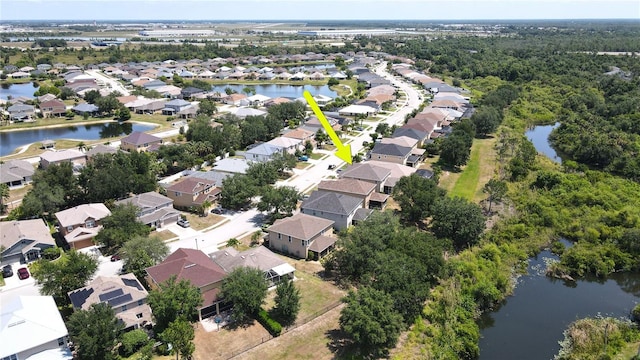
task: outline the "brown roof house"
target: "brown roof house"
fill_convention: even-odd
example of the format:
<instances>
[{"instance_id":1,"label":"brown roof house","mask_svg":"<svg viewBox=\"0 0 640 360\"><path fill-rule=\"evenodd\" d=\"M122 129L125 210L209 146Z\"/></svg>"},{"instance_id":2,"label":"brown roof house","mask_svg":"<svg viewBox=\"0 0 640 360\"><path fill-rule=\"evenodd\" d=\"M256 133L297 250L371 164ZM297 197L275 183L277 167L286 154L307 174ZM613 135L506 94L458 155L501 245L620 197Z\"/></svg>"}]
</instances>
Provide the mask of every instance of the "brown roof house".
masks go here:
<instances>
[{"instance_id":1,"label":"brown roof house","mask_svg":"<svg viewBox=\"0 0 640 360\"><path fill-rule=\"evenodd\" d=\"M39 259L43 251L48 248L55 246L55 242L51 235L49 229L42 219L0 222L0 232L1 258L3 264L17 262L15 261L27 262Z\"/></svg>"},{"instance_id":2,"label":"brown roof house","mask_svg":"<svg viewBox=\"0 0 640 360\"><path fill-rule=\"evenodd\" d=\"M309 215L299 213L290 217L276 220L274 224L267 229L270 248L280 252L302 258L307 258L318 259L326 255L334 246L337 239L331 236L333 232L334 221Z\"/></svg>"},{"instance_id":3,"label":"brown roof house","mask_svg":"<svg viewBox=\"0 0 640 360\"><path fill-rule=\"evenodd\" d=\"M56 150L51 150L43 152L40 156L40 168L45 169L49 166L55 164L59 164L65 162L72 162L74 166L83 166L86 162L86 157L84 153L76 149L65 149L67 150L54 151Z\"/></svg>"},{"instance_id":4,"label":"brown roof house","mask_svg":"<svg viewBox=\"0 0 640 360\"><path fill-rule=\"evenodd\" d=\"M56 99L45 101L40 103L39 108L41 112L44 117L63 116L66 112L66 106L63 101Z\"/></svg>"},{"instance_id":5,"label":"brown roof house","mask_svg":"<svg viewBox=\"0 0 640 360\"><path fill-rule=\"evenodd\" d=\"M294 279L295 268L283 260L267 248L263 246L259 246L242 252L239 252L233 248L228 248L209 254L211 259L228 273L239 267L248 267L261 270L264 274L265 279L271 287L276 285L283 279Z\"/></svg>"},{"instance_id":6,"label":"brown roof house","mask_svg":"<svg viewBox=\"0 0 640 360\"><path fill-rule=\"evenodd\" d=\"M188 177L166 188L167 196L174 201L174 205L179 208L185 208L201 206L206 202L212 203L216 201L222 189L215 187L215 181L201 178Z\"/></svg>"},{"instance_id":7,"label":"brown roof house","mask_svg":"<svg viewBox=\"0 0 640 360\"><path fill-rule=\"evenodd\" d=\"M385 182L390 175L391 171L383 167L373 165L367 162L363 163L359 163L351 165L340 174L340 178L348 178L370 182L376 184L376 192L383 192Z\"/></svg>"},{"instance_id":8,"label":"brown roof house","mask_svg":"<svg viewBox=\"0 0 640 360\"><path fill-rule=\"evenodd\" d=\"M318 187L318 191L322 191L333 192L352 196L362 198L363 202L363 208L384 208L389 196L375 191L377 187L375 183L349 178L342 178L335 180L329 180L321 181Z\"/></svg>"},{"instance_id":9,"label":"brown roof house","mask_svg":"<svg viewBox=\"0 0 640 360\"><path fill-rule=\"evenodd\" d=\"M60 226L59 230L61 234L72 248L80 249L93 245L93 239L101 229L100 221L111 214L108 208L102 203L90 203L81 205L55 213L55 216Z\"/></svg>"},{"instance_id":10,"label":"brown roof house","mask_svg":"<svg viewBox=\"0 0 640 360\"><path fill-rule=\"evenodd\" d=\"M138 207L137 220L153 228L161 228L165 225L176 223L180 215L179 211L175 210L173 207L173 200L156 192L151 191L151 192L142 193L126 199L115 202L116 205L131 204Z\"/></svg>"},{"instance_id":11,"label":"brown roof house","mask_svg":"<svg viewBox=\"0 0 640 360\"><path fill-rule=\"evenodd\" d=\"M162 263L146 269L148 282L152 288L157 287L175 275L177 281L185 280L189 281L192 285L198 287L204 299L203 304L198 310L200 319L216 315L231 308L231 304L225 303L218 297L223 280L227 275L223 268L217 264L203 252L199 250L180 248L166 258Z\"/></svg>"},{"instance_id":12,"label":"brown roof house","mask_svg":"<svg viewBox=\"0 0 640 360\"><path fill-rule=\"evenodd\" d=\"M129 151L144 151L152 145L156 144L158 145L162 144L162 139L153 135L142 132L138 132L136 131L125 137L121 139L121 149Z\"/></svg>"},{"instance_id":13,"label":"brown roof house","mask_svg":"<svg viewBox=\"0 0 640 360\"><path fill-rule=\"evenodd\" d=\"M151 310L146 301L148 295L147 291L133 273L130 273L114 277L99 276L93 280L86 286L67 293L75 310L88 310L93 304L104 303L113 308L116 318L124 323L126 329L133 330L152 323Z\"/></svg>"}]
</instances>

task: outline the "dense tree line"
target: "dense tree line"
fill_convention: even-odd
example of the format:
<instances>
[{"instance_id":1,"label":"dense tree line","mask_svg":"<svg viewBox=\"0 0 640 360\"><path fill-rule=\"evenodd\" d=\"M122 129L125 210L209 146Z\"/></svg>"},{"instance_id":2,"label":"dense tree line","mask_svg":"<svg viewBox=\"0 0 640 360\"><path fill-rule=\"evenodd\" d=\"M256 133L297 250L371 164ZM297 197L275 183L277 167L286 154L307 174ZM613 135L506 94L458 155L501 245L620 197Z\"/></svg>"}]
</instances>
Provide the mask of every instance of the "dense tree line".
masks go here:
<instances>
[{"instance_id":1,"label":"dense tree line","mask_svg":"<svg viewBox=\"0 0 640 360\"><path fill-rule=\"evenodd\" d=\"M12 211L10 217L20 219L44 215L52 218L54 213L77 205L94 202L108 202L126 197L133 193L140 193L156 190L156 175L152 173L150 157L144 153L136 153L118 152L114 154L97 154L80 169L77 177L74 171L72 163L68 162L51 165L45 169L38 169L33 177L33 187L25 196L21 205Z\"/></svg>"}]
</instances>

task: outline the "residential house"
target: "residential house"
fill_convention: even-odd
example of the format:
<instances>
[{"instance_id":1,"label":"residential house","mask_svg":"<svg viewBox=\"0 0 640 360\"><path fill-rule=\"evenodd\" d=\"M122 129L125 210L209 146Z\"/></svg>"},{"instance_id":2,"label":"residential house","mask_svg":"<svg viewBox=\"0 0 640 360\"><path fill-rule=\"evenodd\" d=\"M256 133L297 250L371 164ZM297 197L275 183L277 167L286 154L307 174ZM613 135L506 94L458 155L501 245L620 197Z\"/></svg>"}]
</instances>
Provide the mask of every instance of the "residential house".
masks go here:
<instances>
[{"instance_id":1,"label":"residential house","mask_svg":"<svg viewBox=\"0 0 640 360\"><path fill-rule=\"evenodd\" d=\"M166 104L166 99L148 99L143 97L139 97L132 101L128 102L123 105L135 113L140 114L152 114L165 108Z\"/></svg>"},{"instance_id":2,"label":"residential house","mask_svg":"<svg viewBox=\"0 0 640 360\"><path fill-rule=\"evenodd\" d=\"M272 160L275 156L283 154L283 149L280 147L268 144L269 143L262 143L245 152L245 158L250 161L262 162L266 162Z\"/></svg>"},{"instance_id":3,"label":"residential house","mask_svg":"<svg viewBox=\"0 0 640 360\"><path fill-rule=\"evenodd\" d=\"M318 186L318 191L333 192L361 198L363 208L377 208L381 209L385 207L389 196L375 191L376 189L376 184L370 182L347 178L342 178L335 180L325 180L320 182Z\"/></svg>"},{"instance_id":4,"label":"residential house","mask_svg":"<svg viewBox=\"0 0 640 360\"><path fill-rule=\"evenodd\" d=\"M206 202L213 204L218 198L221 190L215 186L215 182L210 180L187 177L171 185L166 188L167 196L174 201L174 206L181 208L186 208L202 206Z\"/></svg>"},{"instance_id":5,"label":"residential house","mask_svg":"<svg viewBox=\"0 0 640 360\"><path fill-rule=\"evenodd\" d=\"M119 150L116 148L111 146L100 144L99 144L86 151L85 154L87 161L89 161L94 157L99 154L116 154Z\"/></svg>"},{"instance_id":6,"label":"residential house","mask_svg":"<svg viewBox=\"0 0 640 360\"><path fill-rule=\"evenodd\" d=\"M131 152L132 151L145 151L151 146L155 144L159 145L162 144L162 138L157 137L153 135L142 132L136 131L125 137L121 139L121 149Z\"/></svg>"},{"instance_id":7,"label":"residential house","mask_svg":"<svg viewBox=\"0 0 640 360\"><path fill-rule=\"evenodd\" d=\"M384 193L384 187L385 183L391 174L390 170L384 167L372 165L370 162L360 163L354 164L348 167L340 174L340 178L348 178L376 183L376 192Z\"/></svg>"},{"instance_id":8,"label":"residential house","mask_svg":"<svg viewBox=\"0 0 640 360\"><path fill-rule=\"evenodd\" d=\"M412 149L410 147L406 147L395 144L376 142L372 150L368 154L368 158L377 160L381 161L385 161L397 163L405 165L410 154Z\"/></svg>"},{"instance_id":9,"label":"residential house","mask_svg":"<svg viewBox=\"0 0 640 360\"><path fill-rule=\"evenodd\" d=\"M28 121L32 119L35 114L35 110L34 106L20 103L18 103L8 107L7 110L9 114L10 121Z\"/></svg>"},{"instance_id":10,"label":"residential house","mask_svg":"<svg viewBox=\"0 0 640 360\"><path fill-rule=\"evenodd\" d=\"M403 126L398 128L393 132L392 137L407 137L415 139L417 142L416 147L421 147L425 144L429 137L429 133L425 131L418 129Z\"/></svg>"},{"instance_id":11,"label":"residential house","mask_svg":"<svg viewBox=\"0 0 640 360\"><path fill-rule=\"evenodd\" d=\"M334 246L337 239L331 236L333 232L334 221L301 213L289 217L276 220L267 230L268 234L269 248L273 249L280 252L302 258L311 258L317 260L326 255Z\"/></svg>"},{"instance_id":12,"label":"residential house","mask_svg":"<svg viewBox=\"0 0 640 360\"><path fill-rule=\"evenodd\" d=\"M84 165L86 161L86 158L84 153L76 149L66 149L57 151L53 150L49 150L44 152L40 155L40 166L43 170L54 164L59 164L63 162L72 162L75 167Z\"/></svg>"},{"instance_id":13,"label":"residential house","mask_svg":"<svg viewBox=\"0 0 640 360\"><path fill-rule=\"evenodd\" d=\"M168 256L164 261L157 265L146 269L147 275L147 281L152 288L158 288L158 286L175 276L176 281L186 280L199 289L204 299L202 306L198 308L198 313L201 320L208 317L220 314L222 311L229 310L232 305L224 302L219 296L221 284L227 274L222 267L217 264L204 253L199 250L180 248Z\"/></svg>"},{"instance_id":14,"label":"residential house","mask_svg":"<svg viewBox=\"0 0 640 360\"><path fill-rule=\"evenodd\" d=\"M242 119L243 119L249 116L264 116L268 113L267 112L263 110L251 108L249 107L240 107L242 108L238 108L235 112L234 115Z\"/></svg>"},{"instance_id":15,"label":"residential house","mask_svg":"<svg viewBox=\"0 0 640 360\"><path fill-rule=\"evenodd\" d=\"M19 187L31 183L33 174L34 174L35 170L32 164L24 160L8 160L5 162L0 164L0 183L6 184L10 188Z\"/></svg>"},{"instance_id":16,"label":"residential house","mask_svg":"<svg viewBox=\"0 0 640 360\"><path fill-rule=\"evenodd\" d=\"M264 273L264 277L270 287L276 285L283 279L294 279L295 268L279 257L264 246L259 246L240 252L232 248L226 248L213 253L208 256L227 273L229 273L238 268L243 267L258 269Z\"/></svg>"},{"instance_id":17,"label":"residential house","mask_svg":"<svg viewBox=\"0 0 640 360\"><path fill-rule=\"evenodd\" d=\"M5 264L16 262L25 263L39 259L45 249L53 247L56 245L48 227L42 219L30 219L32 220L10 221L6 221L0 222L0 228L1 262Z\"/></svg>"},{"instance_id":18,"label":"residential house","mask_svg":"<svg viewBox=\"0 0 640 360\"><path fill-rule=\"evenodd\" d=\"M339 230L345 229L351 226L356 211L363 206L363 199L359 197L338 193L322 191L314 191L311 196L302 203L300 211L304 214L320 217L334 222L334 227Z\"/></svg>"},{"instance_id":19,"label":"residential house","mask_svg":"<svg viewBox=\"0 0 640 360\"><path fill-rule=\"evenodd\" d=\"M402 177L411 175L417 171L417 169L413 167L403 165L397 163L371 160L366 163L374 167L383 168L389 171L389 175L384 184L383 193L387 194L391 194L396 184Z\"/></svg>"},{"instance_id":20,"label":"residential house","mask_svg":"<svg viewBox=\"0 0 640 360\"><path fill-rule=\"evenodd\" d=\"M250 106L263 106L267 101L271 99L270 97L263 95L259 94L255 94L246 98Z\"/></svg>"},{"instance_id":21,"label":"residential house","mask_svg":"<svg viewBox=\"0 0 640 360\"><path fill-rule=\"evenodd\" d=\"M129 204L136 206L139 210L137 213L137 220L153 228L161 228L167 225L177 222L180 216L180 212L173 208L173 200L156 192L153 191L135 195L132 197L115 202L116 205Z\"/></svg>"},{"instance_id":22,"label":"residential house","mask_svg":"<svg viewBox=\"0 0 640 360\"><path fill-rule=\"evenodd\" d=\"M265 101L264 105L267 109L268 108L275 105L279 105L279 104L291 102L291 99L283 97L276 97L278 98L273 98L266 101Z\"/></svg>"},{"instance_id":23,"label":"residential house","mask_svg":"<svg viewBox=\"0 0 640 360\"><path fill-rule=\"evenodd\" d=\"M72 108L72 111L80 115L88 114L91 115L96 114L99 110L99 109L96 105L87 103L82 103L77 105Z\"/></svg>"},{"instance_id":24,"label":"residential house","mask_svg":"<svg viewBox=\"0 0 640 360\"><path fill-rule=\"evenodd\" d=\"M237 158L225 158L215 162L211 171L228 175L245 174L251 163L245 159Z\"/></svg>"},{"instance_id":25,"label":"residential house","mask_svg":"<svg viewBox=\"0 0 640 360\"><path fill-rule=\"evenodd\" d=\"M275 138L271 140L266 143L267 144L281 148L283 152L286 152L290 154L294 154L298 150L304 150L304 145L302 141L297 139L292 139L294 138L280 136Z\"/></svg>"},{"instance_id":26,"label":"residential house","mask_svg":"<svg viewBox=\"0 0 640 360\"><path fill-rule=\"evenodd\" d=\"M41 113L44 117L61 116L65 114L67 110L66 111L66 106L63 101L56 99L45 101L46 102L41 102L39 106Z\"/></svg>"},{"instance_id":27,"label":"residential house","mask_svg":"<svg viewBox=\"0 0 640 360\"><path fill-rule=\"evenodd\" d=\"M378 111L377 109L369 106L363 105L350 105L346 107L339 110L338 113L343 116L367 116L375 115Z\"/></svg>"},{"instance_id":28,"label":"residential house","mask_svg":"<svg viewBox=\"0 0 640 360\"><path fill-rule=\"evenodd\" d=\"M162 109L162 114L165 115L174 115L183 111L192 106L193 105L189 102L182 99L175 99L165 103L165 108Z\"/></svg>"},{"instance_id":29,"label":"residential house","mask_svg":"<svg viewBox=\"0 0 640 360\"><path fill-rule=\"evenodd\" d=\"M281 136L285 137L300 140L304 146L308 140L315 148L316 144L316 143L314 138L316 134L312 131L306 130L301 128L297 128L293 130L286 133Z\"/></svg>"},{"instance_id":30,"label":"residential house","mask_svg":"<svg viewBox=\"0 0 640 360\"><path fill-rule=\"evenodd\" d=\"M154 90L157 88L167 85L166 83L160 80L154 79L156 80L152 80L145 82L142 86L147 90Z\"/></svg>"},{"instance_id":31,"label":"residential house","mask_svg":"<svg viewBox=\"0 0 640 360\"><path fill-rule=\"evenodd\" d=\"M246 102L248 105L247 97L245 94L235 93L225 96L222 101L226 104L229 105L240 106L244 104Z\"/></svg>"},{"instance_id":32,"label":"residential house","mask_svg":"<svg viewBox=\"0 0 640 360\"><path fill-rule=\"evenodd\" d=\"M205 92L203 89L192 87L189 87L182 89L181 94L183 98L190 98L196 95L201 94Z\"/></svg>"},{"instance_id":33,"label":"residential house","mask_svg":"<svg viewBox=\"0 0 640 360\"><path fill-rule=\"evenodd\" d=\"M152 318L151 309L147 303L148 292L132 272L124 275L111 277L103 276L98 276L86 286L69 292L68 296L75 310L89 310L93 304L105 303L113 309L116 318L120 320L125 326L125 331L141 328L152 324Z\"/></svg>"},{"instance_id":34,"label":"residential house","mask_svg":"<svg viewBox=\"0 0 640 360\"><path fill-rule=\"evenodd\" d=\"M79 249L94 245L92 240L102 228L101 224L101 220L106 217L112 215L109 210L103 203L92 203L81 205L57 212L55 216L58 221L60 234L64 237L67 242L72 248Z\"/></svg>"},{"instance_id":35,"label":"residential house","mask_svg":"<svg viewBox=\"0 0 640 360\"><path fill-rule=\"evenodd\" d=\"M52 296L19 296L3 302L0 317L0 339L2 339L2 346L0 346L0 360L39 359L72 360L73 356L68 347L68 331L56 304Z\"/></svg>"}]
</instances>

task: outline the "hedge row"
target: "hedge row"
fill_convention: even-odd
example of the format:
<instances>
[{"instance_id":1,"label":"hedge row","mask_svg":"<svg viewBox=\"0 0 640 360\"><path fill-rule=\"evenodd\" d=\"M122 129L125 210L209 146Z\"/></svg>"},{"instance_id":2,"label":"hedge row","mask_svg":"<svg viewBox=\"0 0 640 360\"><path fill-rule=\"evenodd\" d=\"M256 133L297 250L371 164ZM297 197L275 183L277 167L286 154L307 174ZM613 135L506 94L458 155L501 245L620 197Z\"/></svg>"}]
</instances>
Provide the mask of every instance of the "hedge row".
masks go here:
<instances>
[{"instance_id":1,"label":"hedge row","mask_svg":"<svg viewBox=\"0 0 640 360\"><path fill-rule=\"evenodd\" d=\"M275 320L270 317L266 310L262 309L258 313L257 319L269 332L272 336L276 337L280 335L282 331L282 325Z\"/></svg>"}]
</instances>

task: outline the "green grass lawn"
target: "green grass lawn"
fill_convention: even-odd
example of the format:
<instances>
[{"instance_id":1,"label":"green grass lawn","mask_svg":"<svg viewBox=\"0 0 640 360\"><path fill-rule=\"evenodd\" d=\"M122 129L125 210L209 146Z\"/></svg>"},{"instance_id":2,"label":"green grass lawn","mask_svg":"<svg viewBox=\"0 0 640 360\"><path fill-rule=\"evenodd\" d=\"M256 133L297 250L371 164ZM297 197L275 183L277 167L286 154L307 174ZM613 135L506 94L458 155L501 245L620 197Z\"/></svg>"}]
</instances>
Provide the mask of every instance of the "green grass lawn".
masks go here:
<instances>
[{"instance_id":1,"label":"green grass lawn","mask_svg":"<svg viewBox=\"0 0 640 360\"><path fill-rule=\"evenodd\" d=\"M459 196L471 201L480 201L483 197L482 188L487 181L493 176L495 165L493 150L495 142L495 138L487 138L485 139L474 139L469 161L462 172L449 193L450 196Z\"/></svg>"},{"instance_id":2,"label":"green grass lawn","mask_svg":"<svg viewBox=\"0 0 640 360\"><path fill-rule=\"evenodd\" d=\"M312 153L310 156L311 159L315 160L319 160L326 156L325 154L321 153Z\"/></svg>"}]
</instances>

